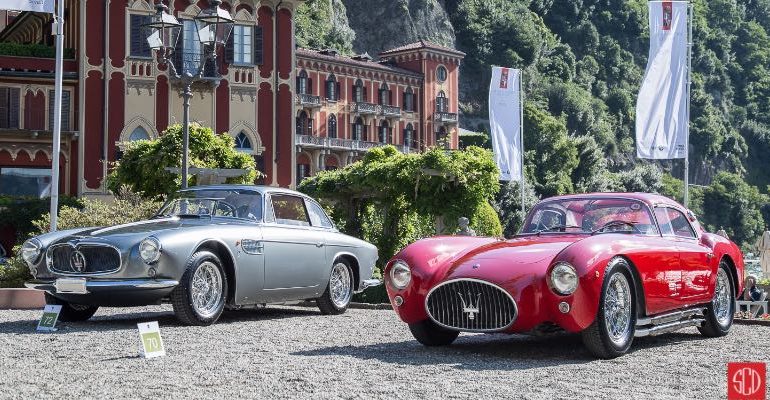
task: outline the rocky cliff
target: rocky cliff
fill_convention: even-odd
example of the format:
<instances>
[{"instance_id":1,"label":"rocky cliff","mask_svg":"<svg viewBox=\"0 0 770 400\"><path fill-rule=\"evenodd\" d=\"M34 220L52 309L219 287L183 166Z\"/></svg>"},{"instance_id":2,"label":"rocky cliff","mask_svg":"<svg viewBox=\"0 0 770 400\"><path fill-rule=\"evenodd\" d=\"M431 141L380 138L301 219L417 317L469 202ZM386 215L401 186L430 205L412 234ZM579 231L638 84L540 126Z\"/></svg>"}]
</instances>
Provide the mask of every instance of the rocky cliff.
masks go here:
<instances>
[{"instance_id":1,"label":"rocky cliff","mask_svg":"<svg viewBox=\"0 0 770 400\"><path fill-rule=\"evenodd\" d=\"M342 0L345 6L350 27L355 31L355 39L353 43L354 51L358 53L367 52L375 57L379 52L423 39L442 45L450 47L455 47L455 35L453 27L441 0Z\"/></svg>"}]
</instances>

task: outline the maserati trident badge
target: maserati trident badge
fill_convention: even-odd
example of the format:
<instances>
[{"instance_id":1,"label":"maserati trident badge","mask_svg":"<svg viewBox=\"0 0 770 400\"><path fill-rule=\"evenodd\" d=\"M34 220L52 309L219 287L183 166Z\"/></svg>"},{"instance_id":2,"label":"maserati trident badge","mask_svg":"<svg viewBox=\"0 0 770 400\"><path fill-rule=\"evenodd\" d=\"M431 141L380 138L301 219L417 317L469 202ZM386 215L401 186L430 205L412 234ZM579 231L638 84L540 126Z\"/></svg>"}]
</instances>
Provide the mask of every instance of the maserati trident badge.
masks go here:
<instances>
[{"instance_id":1,"label":"maserati trident badge","mask_svg":"<svg viewBox=\"0 0 770 400\"><path fill-rule=\"evenodd\" d=\"M85 256L79 251L75 251L70 258L70 264L73 271L78 272L83 272L86 268L86 263Z\"/></svg>"},{"instance_id":2,"label":"maserati trident badge","mask_svg":"<svg viewBox=\"0 0 770 400\"><path fill-rule=\"evenodd\" d=\"M479 313L479 309L478 307L481 293L477 294L475 305L473 302L473 298L470 292L468 292L468 301L467 303L462 293L458 292L458 294L462 303L463 308L463 312L468 314L468 320L474 320L477 313Z\"/></svg>"}]
</instances>

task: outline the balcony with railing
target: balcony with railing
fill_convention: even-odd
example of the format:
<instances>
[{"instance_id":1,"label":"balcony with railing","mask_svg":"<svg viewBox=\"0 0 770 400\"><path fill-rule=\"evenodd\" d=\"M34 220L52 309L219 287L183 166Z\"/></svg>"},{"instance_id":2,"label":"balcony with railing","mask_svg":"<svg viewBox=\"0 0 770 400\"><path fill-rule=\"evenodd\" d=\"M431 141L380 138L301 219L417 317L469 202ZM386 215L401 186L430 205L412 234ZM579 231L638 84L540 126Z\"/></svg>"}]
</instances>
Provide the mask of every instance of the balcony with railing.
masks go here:
<instances>
[{"instance_id":1,"label":"balcony with railing","mask_svg":"<svg viewBox=\"0 0 770 400\"><path fill-rule=\"evenodd\" d=\"M434 121L440 123L452 124L456 124L458 121L458 114L456 113L440 112L436 112L434 115Z\"/></svg>"},{"instance_id":2,"label":"balcony with railing","mask_svg":"<svg viewBox=\"0 0 770 400\"><path fill-rule=\"evenodd\" d=\"M296 137L296 144L301 147L318 148L343 151L367 151L374 148L388 145L385 143L364 141L362 140L356 140L336 138L322 137L307 135L298 135ZM395 145L399 151L407 153L416 151L405 145Z\"/></svg>"},{"instance_id":3,"label":"balcony with railing","mask_svg":"<svg viewBox=\"0 0 770 400\"><path fill-rule=\"evenodd\" d=\"M350 109L352 113L364 114L365 115L374 115L378 113L378 105L372 103L360 102L356 102L350 105Z\"/></svg>"},{"instance_id":4,"label":"balcony with railing","mask_svg":"<svg viewBox=\"0 0 770 400\"><path fill-rule=\"evenodd\" d=\"M381 115L387 117L401 117L401 108L393 106L383 105L379 107L381 107Z\"/></svg>"},{"instance_id":5,"label":"balcony with railing","mask_svg":"<svg viewBox=\"0 0 770 400\"><path fill-rule=\"evenodd\" d=\"M310 95L312 94L307 94L299 93L296 99L296 103L304 107L315 108L321 108L321 100L320 96Z\"/></svg>"}]
</instances>

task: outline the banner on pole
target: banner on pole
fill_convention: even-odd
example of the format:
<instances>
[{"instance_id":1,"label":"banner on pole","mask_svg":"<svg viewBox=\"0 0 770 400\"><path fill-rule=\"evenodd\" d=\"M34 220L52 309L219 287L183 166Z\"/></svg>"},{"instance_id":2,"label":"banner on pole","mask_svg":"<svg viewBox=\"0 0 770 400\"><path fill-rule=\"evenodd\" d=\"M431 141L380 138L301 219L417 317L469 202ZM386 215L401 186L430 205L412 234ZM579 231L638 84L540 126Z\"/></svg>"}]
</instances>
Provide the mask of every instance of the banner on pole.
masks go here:
<instances>
[{"instance_id":1,"label":"banner on pole","mask_svg":"<svg viewBox=\"0 0 770 400\"><path fill-rule=\"evenodd\" d=\"M54 12L54 0L3 0L0 9L12 10L27 11L48 13L53 14Z\"/></svg>"},{"instance_id":2,"label":"banner on pole","mask_svg":"<svg viewBox=\"0 0 770 400\"><path fill-rule=\"evenodd\" d=\"M504 181L521 180L522 176L521 165L522 150L521 131L521 97L520 88L521 70L493 66L489 94L489 117L493 149L496 162L501 172L500 180Z\"/></svg>"},{"instance_id":3,"label":"banner on pole","mask_svg":"<svg viewBox=\"0 0 770 400\"><path fill-rule=\"evenodd\" d=\"M687 139L689 132L688 93L687 89L688 79L688 6L688 2L663 1L649 3L650 43L649 59L643 82L638 96L636 108L636 129L637 157L648 159L670 159L687 158Z\"/></svg>"}]
</instances>

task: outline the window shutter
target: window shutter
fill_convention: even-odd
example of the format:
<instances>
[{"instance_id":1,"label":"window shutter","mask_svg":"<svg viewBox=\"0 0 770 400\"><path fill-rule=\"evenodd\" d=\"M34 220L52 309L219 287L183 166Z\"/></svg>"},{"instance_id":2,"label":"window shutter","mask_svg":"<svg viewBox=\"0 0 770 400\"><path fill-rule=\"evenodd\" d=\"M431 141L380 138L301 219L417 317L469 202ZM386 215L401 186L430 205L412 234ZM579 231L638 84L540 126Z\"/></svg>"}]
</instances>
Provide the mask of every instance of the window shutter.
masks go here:
<instances>
[{"instance_id":1,"label":"window shutter","mask_svg":"<svg viewBox=\"0 0 770 400\"><path fill-rule=\"evenodd\" d=\"M234 64L235 58L234 36L236 35L236 31L237 30L233 29L229 37L225 46L224 57L225 63L230 64Z\"/></svg>"},{"instance_id":2,"label":"window shutter","mask_svg":"<svg viewBox=\"0 0 770 400\"><path fill-rule=\"evenodd\" d=\"M61 127L62 131L70 131L70 116L69 118L70 112L70 91L62 91L62 123Z\"/></svg>"},{"instance_id":3,"label":"window shutter","mask_svg":"<svg viewBox=\"0 0 770 400\"><path fill-rule=\"evenodd\" d=\"M141 54L140 50L141 42L140 31L139 26L141 23L141 15L130 14L130 55L135 56L140 56Z\"/></svg>"},{"instance_id":4,"label":"window shutter","mask_svg":"<svg viewBox=\"0 0 770 400\"><path fill-rule=\"evenodd\" d=\"M341 89L340 91L341 86L339 82L337 82L336 85L336 100L339 100L341 97Z\"/></svg>"},{"instance_id":5,"label":"window shutter","mask_svg":"<svg viewBox=\"0 0 770 400\"><path fill-rule=\"evenodd\" d=\"M362 102L366 102L367 100L367 88L363 86L362 91L363 89Z\"/></svg>"},{"instance_id":6,"label":"window shutter","mask_svg":"<svg viewBox=\"0 0 770 400\"><path fill-rule=\"evenodd\" d=\"M18 129L20 126L19 122L20 116L20 88L9 88L9 97L8 101L9 105L9 109L8 122L9 128L13 128Z\"/></svg>"},{"instance_id":7,"label":"window shutter","mask_svg":"<svg viewBox=\"0 0 770 400\"><path fill-rule=\"evenodd\" d=\"M308 78L307 79L307 87L306 94L313 94L313 88L312 79Z\"/></svg>"},{"instance_id":8,"label":"window shutter","mask_svg":"<svg viewBox=\"0 0 770 400\"><path fill-rule=\"evenodd\" d=\"M4 87L0 87L0 128L5 128L3 129L9 128L9 88Z\"/></svg>"},{"instance_id":9,"label":"window shutter","mask_svg":"<svg viewBox=\"0 0 770 400\"><path fill-rule=\"evenodd\" d=\"M254 57L254 61L253 61L255 65L263 65L263 28L260 26L255 26L253 29L254 34L253 39L252 46Z\"/></svg>"},{"instance_id":10,"label":"window shutter","mask_svg":"<svg viewBox=\"0 0 770 400\"><path fill-rule=\"evenodd\" d=\"M218 74L216 61L213 59L207 59L209 58L205 59L204 73L204 77L209 77L211 78L216 77L220 74ZM203 59L205 55L201 54L200 53L199 58L199 59Z\"/></svg>"}]
</instances>

